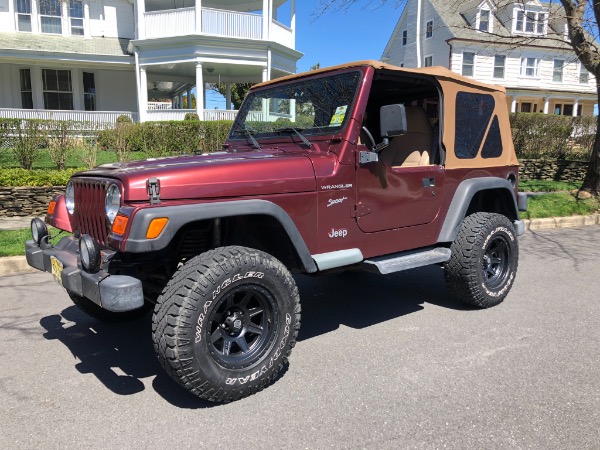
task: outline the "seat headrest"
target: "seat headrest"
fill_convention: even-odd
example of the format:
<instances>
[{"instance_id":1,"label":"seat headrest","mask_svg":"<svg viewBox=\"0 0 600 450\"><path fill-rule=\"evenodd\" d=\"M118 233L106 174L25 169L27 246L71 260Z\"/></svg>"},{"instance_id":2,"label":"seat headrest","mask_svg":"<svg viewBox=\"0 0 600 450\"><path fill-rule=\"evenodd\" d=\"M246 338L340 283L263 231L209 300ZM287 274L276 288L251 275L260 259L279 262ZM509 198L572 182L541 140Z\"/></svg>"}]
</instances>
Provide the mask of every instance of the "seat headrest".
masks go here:
<instances>
[{"instance_id":1,"label":"seat headrest","mask_svg":"<svg viewBox=\"0 0 600 450\"><path fill-rule=\"evenodd\" d=\"M407 120L407 133L413 133L432 134L433 131L431 125L424 109L418 106L409 106L405 108Z\"/></svg>"}]
</instances>

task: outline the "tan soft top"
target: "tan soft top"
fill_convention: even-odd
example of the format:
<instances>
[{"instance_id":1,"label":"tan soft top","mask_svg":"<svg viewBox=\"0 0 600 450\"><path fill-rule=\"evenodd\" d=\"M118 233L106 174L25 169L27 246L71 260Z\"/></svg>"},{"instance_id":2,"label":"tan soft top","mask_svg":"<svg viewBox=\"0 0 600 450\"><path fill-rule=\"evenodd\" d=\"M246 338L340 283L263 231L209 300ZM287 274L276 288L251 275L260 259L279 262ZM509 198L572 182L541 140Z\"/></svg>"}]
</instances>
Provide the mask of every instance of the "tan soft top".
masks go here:
<instances>
[{"instance_id":1,"label":"tan soft top","mask_svg":"<svg viewBox=\"0 0 600 450\"><path fill-rule=\"evenodd\" d=\"M317 74L328 72L341 69L369 66L377 70L386 70L402 72L408 74L425 75L429 75L441 80L452 81L488 91L497 91L505 93L505 88L501 86L482 83L471 78L465 77L449 70L441 66L436 66L421 68L405 68L392 65L380 61L372 60L366 60L353 62L343 64L290 75L257 84L255 87L261 87L290 80L294 80Z\"/></svg>"}]
</instances>

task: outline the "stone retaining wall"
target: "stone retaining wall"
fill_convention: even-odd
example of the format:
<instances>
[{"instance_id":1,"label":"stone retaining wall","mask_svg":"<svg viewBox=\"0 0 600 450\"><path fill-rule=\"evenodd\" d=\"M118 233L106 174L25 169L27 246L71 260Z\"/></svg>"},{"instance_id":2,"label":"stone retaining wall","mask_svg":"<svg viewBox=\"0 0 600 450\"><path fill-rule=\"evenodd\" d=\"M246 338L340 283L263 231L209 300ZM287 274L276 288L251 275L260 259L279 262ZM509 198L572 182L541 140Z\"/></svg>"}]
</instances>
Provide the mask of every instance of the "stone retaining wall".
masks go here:
<instances>
[{"instance_id":1,"label":"stone retaining wall","mask_svg":"<svg viewBox=\"0 0 600 450\"><path fill-rule=\"evenodd\" d=\"M521 180L537 180L582 182L586 173L588 162L584 161L550 160L528 159L519 159L520 167L519 173Z\"/></svg>"},{"instance_id":2,"label":"stone retaining wall","mask_svg":"<svg viewBox=\"0 0 600 450\"><path fill-rule=\"evenodd\" d=\"M52 187L4 187L0 186L0 217L28 216L37 215L42 215L46 213L48 204L54 194L64 193L65 187L56 186Z\"/></svg>"}]
</instances>

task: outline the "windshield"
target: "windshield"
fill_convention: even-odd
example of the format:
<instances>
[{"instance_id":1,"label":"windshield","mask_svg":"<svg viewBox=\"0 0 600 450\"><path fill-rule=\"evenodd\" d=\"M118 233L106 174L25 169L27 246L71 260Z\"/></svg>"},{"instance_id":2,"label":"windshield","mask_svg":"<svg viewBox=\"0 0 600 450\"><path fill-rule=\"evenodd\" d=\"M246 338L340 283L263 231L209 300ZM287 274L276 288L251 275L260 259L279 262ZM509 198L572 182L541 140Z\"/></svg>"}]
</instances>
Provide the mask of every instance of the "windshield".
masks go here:
<instances>
[{"instance_id":1,"label":"windshield","mask_svg":"<svg viewBox=\"0 0 600 450\"><path fill-rule=\"evenodd\" d=\"M346 124L358 89L361 73L356 71L320 77L249 93L242 106L230 134L230 139L248 139L249 134L256 139L279 136L292 128L302 132L303 136L319 134L329 134L339 132Z\"/></svg>"}]
</instances>

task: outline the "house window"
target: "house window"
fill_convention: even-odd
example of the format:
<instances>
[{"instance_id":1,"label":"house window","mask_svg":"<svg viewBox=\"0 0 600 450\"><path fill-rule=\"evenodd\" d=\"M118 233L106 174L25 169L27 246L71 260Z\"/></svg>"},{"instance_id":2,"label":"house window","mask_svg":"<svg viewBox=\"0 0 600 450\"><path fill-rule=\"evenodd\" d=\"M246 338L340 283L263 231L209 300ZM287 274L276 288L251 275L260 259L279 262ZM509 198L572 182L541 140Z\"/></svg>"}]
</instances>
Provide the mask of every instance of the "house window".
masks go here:
<instances>
[{"instance_id":1,"label":"house window","mask_svg":"<svg viewBox=\"0 0 600 450\"><path fill-rule=\"evenodd\" d=\"M580 83L584 84L588 84L589 80L589 73L588 71L583 64L580 63L579 80Z\"/></svg>"},{"instance_id":2,"label":"house window","mask_svg":"<svg viewBox=\"0 0 600 450\"><path fill-rule=\"evenodd\" d=\"M462 75L467 76L473 76L474 74L474 60L475 54L470 52L463 52L462 71Z\"/></svg>"},{"instance_id":3,"label":"house window","mask_svg":"<svg viewBox=\"0 0 600 450\"><path fill-rule=\"evenodd\" d=\"M488 32L489 30L490 14L490 10L481 9L479 15L479 24L478 29L479 31Z\"/></svg>"},{"instance_id":4,"label":"house window","mask_svg":"<svg viewBox=\"0 0 600 450\"><path fill-rule=\"evenodd\" d=\"M73 110L73 100L71 74L71 70L66 70L42 69L43 94L45 109L54 110Z\"/></svg>"},{"instance_id":5,"label":"house window","mask_svg":"<svg viewBox=\"0 0 600 450\"><path fill-rule=\"evenodd\" d=\"M527 57L521 59L521 76L530 77L538 77L538 59L534 58Z\"/></svg>"},{"instance_id":6,"label":"house window","mask_svg":"<svg viewBox=\"0 0 600 450\"><path fill-rule=\"evenodd\" d=\"M21 95L22 109L33 109L32 89L31 82L31 76L30 69L20 69L20 81Z\"/></svg>"},{"instance_id":7,"label":"house window","mask_svg":"<svg viewBox=\"0 0 600 450\"><path fill-rule=\"evenodd\" d=\"M18 29L19 31L30 32L32 31L31 18L31 0L17 0L17 15Z\"/></svg>"},{"instance_id":8,"label":"house window","mask_svg":"<svg viewBox=\"0 0 600 450\"><path fill-rule=\"evenodd\" d=\"M506 56L504 55L495 55L494 62L494 68L493 77L499 79L504 79L505 75L505 68Z\"/></svg>"},{"instance_id":9,"label":"house window","mask_svg":"<svg viewBox=\"0 0 600 450\"><path fill-rule=\"evenodd\" d=\"M573 116L574 106L573 104L555 104L554 113L556 115Z\"/></svg>"},{"instance_id":10,"label":"house window","mask_svg":"<svg viewBox=\"0 0 600 450\"><path fill-rule=\"evenodd\" d=\"M525 102L521 103L521 112L526 113L530 113L531 111L532 104L529 102Z\"/></svg>"},{"instance_id":11,"label":"house window","mask_svg":"<svg viewBox=\"0 0 600 450\"><path fill-rule=\"evenodd\" d=\"M428 56L425 56L424 61L424 67L431 67L433 65L432 60L432 55Z\"/></svg>"},{"instance_id":12,"label":"house window","mask_svg":"<svg viewBox=\"0 0 600 450\"><path fill-rule=\"evenodd\" d=\"M86 111L96 111L96 97L95 80L94 73L83 72L84 101Z\"/></svg>"},{"instance_id":13,"label":"house window","mask_svg":"<svg viewBox=\"0 0 600 450\"><path fill-rule=\"evenodd\" d=\"M407 44L407 30L403 30L402 33L402 46L406 46Z\"/></svg>"},{"instance_id":14,"label":"house window","mask_svg":"<svg viewBox=\"0 0 600 450\"><path fill-rule=\"evenodd\" d=\"M516 16L515 31L520 32L535 34L544 34L547 16L546 13L540 12L518 10Z\"/></svg>"},{"instance_id":15,"label":"house window","mask_svg":"<svg viewBox=\"0 0 600 450\"><path fill-rule=\"evenodd\" d=\"M432 38L433 34L433 21L431 20L426 23L426 39Z\"/></svg>"},{"instance_id":16,"label":"house window","mask_svg":"<svg viewBox=\"0 0 600 450\"><path fill-rule=\"evenodd\" d=\"M60 0L39 0L38 6L39 10L41 29L42 33L62 34L61 4Z\"/></svg>"},{"instance_id":17,"label":"house window","mask_svg":"<svg viewBox=\"0 0 600 450\"><path fill-rule=\"evenodd\" d=\"M577 116L580 117L582 116L583 110L583 105L578 105L577 110Z\"/></svg>"},{"instance_id":18,"label":"house window","mask_svg":"<svg viewBox=\"0 0 600 450\"><path fill-rule=\"evenodd\" d=\"M555 59L554 61L553 72L553 82L562 82L563 80L563 73L564 61Z\"/></svg>"},{"instance_id":19,"label":"house window","mask_svg":"<svg viewBox=\"0 0 600 450\"><path fill-rule=\"evenodd\" d=\"M83 19L84 15L83 6L83 0L70 0L70 6L69 11L70 19L71 35L75 35L84 36L84 26Z\"/></svg>"}]
</instances>

